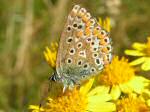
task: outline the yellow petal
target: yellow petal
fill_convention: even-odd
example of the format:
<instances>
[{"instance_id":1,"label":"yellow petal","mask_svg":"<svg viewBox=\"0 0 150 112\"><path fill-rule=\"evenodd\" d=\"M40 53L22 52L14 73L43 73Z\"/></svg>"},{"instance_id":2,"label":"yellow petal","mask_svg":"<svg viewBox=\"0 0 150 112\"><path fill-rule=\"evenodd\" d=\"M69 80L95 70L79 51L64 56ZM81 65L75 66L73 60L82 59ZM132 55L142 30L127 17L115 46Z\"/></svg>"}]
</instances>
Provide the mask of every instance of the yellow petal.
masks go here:
<instances>
[{"instance_id":1,"label":"yellow petal","mask_svg":"<svg viewBox=\"0 0 150 112\"><path fill-rule=\"evenodd\" d=\"M119 86L122 92L125 93L131 93L133 91L131 87L130 87L128 83L123 83L125 84L120 84Z\"/></svg>"},{"instance_id":2,"label":"yellow petal","mask_svg":"<svg viewBox=\"0 0 150 112\"><path fill-rule=\"evenodd\" d=\"M100 94L107 94L109 92L110 88L109 86L98 86L96 87L89 92L88 95L89 96Z\"/></svg>"},{"instance_id":3,"label":"yellow petal","mask_svg":"<svg viewBox=\"0 0 150 112\"><path fill-rule=\"evenodd\" d=\"M29 105L29 109L34 111L31 112L41 112L45 110L41 107L40 109L38 105Z\"/></svg>"},{"instance_id":4,"label":"yellow petal","mask_svg":"<svg viewBox=\"0 0 150 112\"><path fill-rule=\"evenodd\" d=\"M129 81L128 85L130 86L130 89L131 87L133 91L139 94L141 94L143 90L144 90L147 85L148 87L149 81L149 80L141 76L135 76Z\"/></svg>"},{"instance_id":5,"label":"yellow petal","mask_svg":"<svg viewBox=\"0 0 150 112\"><path fill-rule=\"evenodd\" d=\"M144 56L145 54L137 50L125 50L125 54L133 56Z\"/></svg>"},{"instance_id":6,"label":"yellow petal","mask_svg":"<svg viewBox=\"0 0 150 112\"><path fill-rule=\"evenodd\" d=\"M130 65L138 65L144 62L145 61L145 57L140 57L142 58L139 58L131 62L130 61Z\"/></svg>"},{"instance_id":7,"label":"yellow petal","mask_svg":"<svg viewBox=\"0 0 150 112\"><path fill-rule=\"evenodd\" d=\"M138 43L137 42L133 44L132 47L137 50L141 51L145 49L147 47L146 44Z\"/></svg>"},{"instance_id":8,"label":"yellow petal","mask_svg":"<svg viewBox=\"0 0 150 112\"><path fill-rule=\"evenodd\" d=\"M119 86L113 86L110 93L112 97L113 100L117 100L120 96L121 95L121 91Z\"/></svg>"},{"instance_id":9,"label":"yellow petal","mask_svg":"<svg viewBox=\"0 0 150 112\"><path fill-rule=\"evenodd\" d=\"M142 67L141 65L142 70L146 71L150 70L150 57L148 58L146 58L144 63L142 65Z\"/></svg>"},{"instance_id":10,"label":"yellow petal","mask_svg":"<svg viewBox=\"0 0 150 112\"><path fill-rule=\"evenodd\" d=\"M103 26L102 22L102 18L100 16L99 20L99 24L102 26Z\"/></svg>"},{"instance_id":11,"label":"yellow petal","mask_svg":"<svg viewBox=\"0 0 150 112\"><path fill-rule=\"evenodd\" d=\"M92 103L88 104L88 109L86 110L90 110L87 112L112 112L116 111L116 105L114 103L108 102L105 102L101 103L97 104L99 103L94 103L90 104Z\"/></svg>"},{"instance_id":12,"label":"yellow petal","mask_svg":"<svg viewBox=\"0 0 150 112\"><path fill-rule=\"evenodd\" d=\"M85 83L85 84L80 87L80 93L86 95L91 88L93 84L94 80L94 78L90 78L92 79L89 79L89 81Z\"/></svg>"},{"instance_id":13,"label":"yellow petal","mask_svg":"<svg viewBox=\"0 0 150 112\"><path fill-rule=\"evenodd\" d=\"M111 95L109 94L100 94L102 95L98 95L90 96L88 97L88 101L94 103L99 103L108 101L112 99Z\"/></svg>"},{"instance_id":14,"label":"yellow petal","mask_svg":"<svg viewBox=\"0 0 150 112\"><path fill-rule=\"evenodd\" d=\"M148 101L147 99L147 104L150 108L150 99Z\"/></svg>"}]
</instances>

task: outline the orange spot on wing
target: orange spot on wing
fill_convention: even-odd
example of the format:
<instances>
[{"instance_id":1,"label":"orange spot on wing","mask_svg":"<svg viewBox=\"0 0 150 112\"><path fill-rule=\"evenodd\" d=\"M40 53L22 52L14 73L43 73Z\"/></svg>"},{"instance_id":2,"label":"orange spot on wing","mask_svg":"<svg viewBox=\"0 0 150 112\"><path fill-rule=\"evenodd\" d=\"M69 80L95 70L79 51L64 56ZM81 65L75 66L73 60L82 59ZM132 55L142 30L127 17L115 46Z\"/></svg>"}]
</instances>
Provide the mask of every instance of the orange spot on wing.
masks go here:
<instances>
[{"instance_id":1,"label":"orange spot on wing","mask_svg":"<svg viewBox=\"0 0 150 112\"><path fill-rule=\"evenodd\" d=\"M107 47L105 47L100 50L104 53L109 53L109 49L108 51Z\"/></svg>"},{"instance_id":2,"label":"orange spot on wing","mask_svg":"<svg viewBox=\"0 0 150 112\"><path fill-rule=\"evenodd\" d=\"M86 22L86 27L90 27L91 26L91 22L89 21Z\"/></svg>"},{"instance_id":3,"label":"orange spot on wing","mask_svg":"<svg viewBox=\"0 0 150 112\"><path fill-rule=\"evenodd\" d=\"M90 28L88 26L85 30L85 32L86 36L90 36L91 32Z\"/></svg>"},{"instance_id":4,"label":"orange spot on wing","mask_svg":"<svg viewBox=\"0 0 150 112\"><path fill-rule=\"evenodd\" d=\"M109 60L107 56L108 55L103 55L103 60L105 65L109 64Z\"/></svg>"},{"instance_id":5,"label":"orange spot on wing","mask_svg":"<svg viewBox=\"0 0 150 112\"><path fill-rule=\"evenodd\" d=\"M101 35L100 31L97 36L99 36L97 37L101 39L105 37L102 35Z\"/></svg>"},{"instance_id":6,"label":"orange spot on wing","mask_svg":"<svg viewBox=\"0 0 150 112\"><path fill-rule=\"evenodd\" d=\"M94 28L93 33L94 36L97 36L99 32L96 28Z\"/></svg>"},{"instance_id":7,"label":"orange spot on wing","mask_svg":"<svg viewBox=\"0 0 150 112\"><path fill-rule=\"evenodd\" d=\"M105 39L100 39L100 40L99 44L102 45L107 45L108 43L103 40Z\"/></svg>"},{"instance_id":8,"label":"orange spot on wing","mask_svg":"<svg viewBox=\"0 0 150 112\"><path fill-rule=\"evenodd\" d=\"M87 23L89 19L85 16L87 15L84 15L82 18L82 20L86 23Z\"/></svg>"},{"instance_id":9,"label":"orange spot on wing","mask_svg":"<svg viewBox=\"0 0 150 112\"><path fill-rule=\"evenodd\" d=\"M76 34L77 37L82 37L83 35L83 31L78 31Z\"/></svg>"}]
</instances>

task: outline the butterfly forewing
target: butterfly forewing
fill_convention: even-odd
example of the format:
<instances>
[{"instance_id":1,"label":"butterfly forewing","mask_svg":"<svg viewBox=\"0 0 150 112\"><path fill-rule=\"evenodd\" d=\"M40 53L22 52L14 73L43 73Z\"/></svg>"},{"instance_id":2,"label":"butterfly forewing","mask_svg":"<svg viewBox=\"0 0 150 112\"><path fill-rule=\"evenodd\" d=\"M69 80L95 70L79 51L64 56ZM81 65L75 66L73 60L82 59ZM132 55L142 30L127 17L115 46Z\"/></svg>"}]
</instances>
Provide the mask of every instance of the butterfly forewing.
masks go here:
<instances>
[{"instance_id":1,"label":"butterfly forewing","mask_svg":"<svg viewBox=\"0 0 150 112\"><path fill-rule=\"evenodd\" d=\"M67 21L61 36L60 40L58 53L57 57L56 70L60 76L61 77L65 77L69 79L74 81L74 84L79 83L83 80L85 80L93 75L97 74L98 73L103 69L104 65L109 63L111 59L111 48L109 36L107 32L101 28L97 21L93 18L91 17L90 13L85 10L87 9L81 8L79 7L81 6L75 5L68 17Z\"/></svg>"}]
</instances>

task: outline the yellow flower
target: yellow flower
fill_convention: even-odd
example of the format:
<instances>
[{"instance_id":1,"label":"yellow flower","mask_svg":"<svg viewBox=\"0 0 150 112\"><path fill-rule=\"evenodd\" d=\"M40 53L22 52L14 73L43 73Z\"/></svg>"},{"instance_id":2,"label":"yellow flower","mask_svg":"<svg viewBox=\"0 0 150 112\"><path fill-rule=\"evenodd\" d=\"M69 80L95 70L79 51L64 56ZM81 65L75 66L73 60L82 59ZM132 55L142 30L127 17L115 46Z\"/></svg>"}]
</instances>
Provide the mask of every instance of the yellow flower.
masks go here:
<instances>
[{"instance_id":1,"label":"yellow flower","mask_svg":"<svg viewBox=\"0 0 150 112\"><path fill-rule=\"evenodd\" d=\"M65 93L54 99L50 98L47 98L47 102L46 105L42 106L43 111L41 112L108 112L115 111L116 107L114 103L110 102L111 98L112 97L108 94L109 90L107 88L103 87L98 87L100 86L93 88L95 89L90 90L92 86L94 80L92 77L87 83L80 87L80 89L74 88L73 90L69 91L69 90L65 92ZM37 110L38 106L35 110L35 107L33 108L28 108L32 110L32 111Z\"/></svg>"},{"instance_id":2,"label":"yellow flower","mask_svg":"<svg viewBox=\"0 0 150 112\"><path fill-rule=\"evenodd\" d=\"M110 93L115 101L117 99L120 97L121 93L121 92L126 93L134 92L140 94L141 94L143 90L147 87L150 82L149 80L141 76L136 76L135 74L135 70L128 62L128 60L123 57L119 60L118 56L114 56L114 58L112 60L111 64L107 65L103 71L98 77L98 82L105 85L107 87L111 89L110 92Z\"/></svg>"},{"instance_id":3,"label":"yellow flower","mask_svg":"<svg viewBox=\"0 0 150 112\"><path fill-rule=\"evenodd\" d=\"M150 88L147 89L145 89L140 96L141 98L141 99L145 100L146 104L150 107ZM150 83L149 86L150 87Z\"/></svg>"},{"instance_id":4,"label":"yellow flower","mask_svg":"<svg viewBox=\"0 0 150 112\"><path fill-rule=\"evenodd\" d=\"M56 43L51 43L51 48L50 50L47 46L46 49L44 52L44 55L46 60L51 67L55 68L56 66L56 58L57 54L58 44Z\"/></svg>"},{"instance_id":5,"label":"yellow flower","mask_svg":"<svg viewBox=\"0 0 150 112\"><path fill-rule=\"evenodd\" d=\"M110 22L110 18L108 17L102 21L102 18L99 18L99 24L108 32L110 32L111 27Z\"/></svg>"},{"instance_id":6,"label":"yellow flower","mask_svg":"<svg viewBox=\"0 0 150 112\"><path fill-rule=\"evenodd\" d=\"M150 108L146 105L145 101L141 99L134 94L131 94L127 97L122 97L122 99L118 100L117 103L117 112L149 112L150 110Z\"/></svg>"},{"instance_id":7,"label":"yellow flower","mask_svg":"<svg viewBox=\"0 0 150 112\"><path fill-rule=\"evenodd\" d=\"M29 109L33 111L31 112L44 112L45 110L41 107L40 109L39 106L35 105L29 105Z\"/></svg>"},{"instance_id":8,"label":"yellow flower","mask_svg":"<svg viewBox=\"0 0 150 112\"><path fill-rule=\"evenodd\" d=\"M141 67L142 70L146 71L150 70L150 37L148 37L148 39L147 43L137 43L137 42L132 45L132 46L134 50L125 50L125 54L133 56L138 56L139 58L135 60L130 63L132 65L137 65L142 64Z\"/></svg>"}]
</instances>

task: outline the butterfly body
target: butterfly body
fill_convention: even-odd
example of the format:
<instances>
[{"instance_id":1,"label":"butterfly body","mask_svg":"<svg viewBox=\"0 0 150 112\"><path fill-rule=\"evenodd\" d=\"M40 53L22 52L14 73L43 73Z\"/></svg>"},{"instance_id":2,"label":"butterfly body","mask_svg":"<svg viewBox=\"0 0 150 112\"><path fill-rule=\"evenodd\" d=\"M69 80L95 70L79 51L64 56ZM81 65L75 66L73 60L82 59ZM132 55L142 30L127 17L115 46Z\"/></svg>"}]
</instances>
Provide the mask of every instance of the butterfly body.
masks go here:
<instances>
[{"instance_id":1,"label":"butterfly body","mask_svg":"<svg viewBox=\"0 0 150 112\"><path fill-rule=\"evenodd\" d=\"M85 10L84 8L80 8L80 6L79 5L75 5L69 15L63 31L60 40L56 64L56 72L52 75L50 79L55 79L55 81L59 81L63 83L65 89L67 87L71 88L75 85L79 84L86 80L102 71L104 67L104 65L108 64L111 60L111 42L109 38L109 34L104 30L103 30L95 19L91 17L90 13Z\"/></svg>"}]
</instances>

